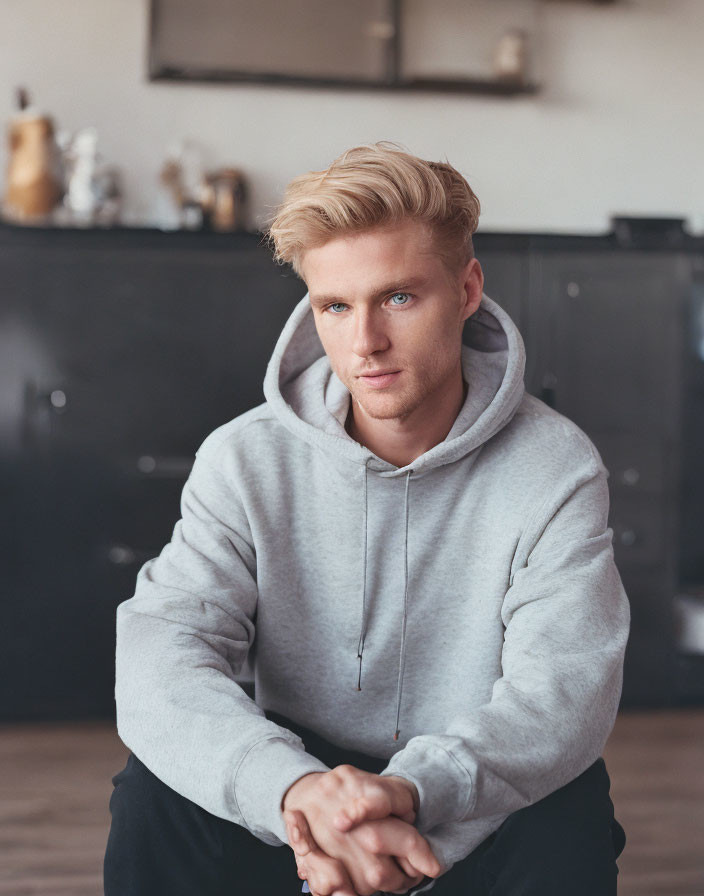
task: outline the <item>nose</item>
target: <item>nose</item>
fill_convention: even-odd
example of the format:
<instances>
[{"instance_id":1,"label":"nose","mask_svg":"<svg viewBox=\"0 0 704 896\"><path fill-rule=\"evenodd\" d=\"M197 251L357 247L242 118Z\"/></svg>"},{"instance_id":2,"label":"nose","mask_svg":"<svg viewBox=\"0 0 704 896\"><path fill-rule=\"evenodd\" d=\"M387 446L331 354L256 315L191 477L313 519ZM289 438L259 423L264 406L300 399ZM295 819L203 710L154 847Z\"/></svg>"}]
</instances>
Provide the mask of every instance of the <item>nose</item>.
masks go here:
<instances>
[{"instance_id":1,"label":"nose","mask_svg":"<svg viewBox=\"0 0 704 896\"><path fill-rule=\"evenodd\" d=\"M360 358L365 358L379 351L384 351L389 348L390 343L382 316L369 309L362 308L355 311L354 324L354 338L352 349Z\"/></svg>"}]
</instances>

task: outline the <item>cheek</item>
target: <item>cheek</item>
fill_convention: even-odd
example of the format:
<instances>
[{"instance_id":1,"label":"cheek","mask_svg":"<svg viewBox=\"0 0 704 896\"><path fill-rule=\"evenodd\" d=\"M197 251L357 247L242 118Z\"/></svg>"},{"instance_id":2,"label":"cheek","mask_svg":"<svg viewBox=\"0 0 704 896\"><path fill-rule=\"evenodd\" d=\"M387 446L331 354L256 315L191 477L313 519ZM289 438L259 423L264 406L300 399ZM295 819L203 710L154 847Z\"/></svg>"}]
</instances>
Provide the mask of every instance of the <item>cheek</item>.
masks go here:
<instances>
[{"instance_id":1,"label":"cheek","mask_svg":"<svg viewBox=\"0 0 704 896\"><path fill-rule=\"evenodd\" d=\"M419 320L413 328L408 330L399 340L399 347L403 344L406 351L416 357L438 358L453 354L450 349L457 343L457 330L446 322L439 322L436 318L430 317L426 319Z\"/></svg>"},{"instance_id":2,"label":"cheek","mask_svg":"<svg viewBox=\"0 0 704 896\"><path fill-rule=\"evenodd\" d=\"M325 325L321 323L316 316L315 321L316 330L321 343L325 351L328 356L334 349L335 342L333 335Z\"/></svg>"},{"instance_id":3,"label":"cheek","mask_svg":"<svg viewBox=\"0 0 704 896\"><path fill-rule=\"evenodd\" d=\"M460 356L461 347L456 329L447 327L438 328L437 323L433 326L428 326L409 348L409 356L413 358L418 372L423 378L434 380L445 375L454 368Z\"/></svg>"},{"instance_id":4,"label":"cheek","mask_svg":"<svg viewBox=\"0 0 704 896\"><path fill-rule=\"evenodd\" d=\"M324 350L333 368L338 374L344 371L347 364L346 358L345 341L339 334L333 334L324 331L323 327L317 331Z\"/></svg>"}]
</instances>

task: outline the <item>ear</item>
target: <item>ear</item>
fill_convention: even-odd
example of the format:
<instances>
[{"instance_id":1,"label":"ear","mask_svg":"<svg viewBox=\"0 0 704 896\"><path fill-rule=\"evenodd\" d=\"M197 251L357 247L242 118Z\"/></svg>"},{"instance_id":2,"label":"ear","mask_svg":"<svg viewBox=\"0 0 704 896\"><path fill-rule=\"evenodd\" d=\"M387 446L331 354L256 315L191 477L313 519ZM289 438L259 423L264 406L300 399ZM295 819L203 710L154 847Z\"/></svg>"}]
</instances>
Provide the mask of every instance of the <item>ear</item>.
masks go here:
<instances>
[{"instance_id":1,"label":"ear","mask_svg":"<svg viewBox=\"0 0 704 896\"><path fill-rule=\"evenodd\" d=\"M462 315L461 320L464 322L476 312L481 302L483 292L484 276L479 262L476 258L472 258L465 267L461 273L460 278L460 283L462 290L462 304L461 311Z\"/></svg>"}]
</instances>

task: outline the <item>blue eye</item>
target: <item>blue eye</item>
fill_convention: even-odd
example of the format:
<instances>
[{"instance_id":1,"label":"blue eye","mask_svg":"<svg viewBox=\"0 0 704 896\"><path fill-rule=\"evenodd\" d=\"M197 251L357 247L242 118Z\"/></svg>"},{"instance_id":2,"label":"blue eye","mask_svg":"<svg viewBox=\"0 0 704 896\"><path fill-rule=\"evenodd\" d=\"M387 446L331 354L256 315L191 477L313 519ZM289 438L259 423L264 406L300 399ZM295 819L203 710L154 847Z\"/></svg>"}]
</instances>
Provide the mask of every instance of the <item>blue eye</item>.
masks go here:
<instances>
[{"instance_id":1,"label":"blue eye","mask_svg":"<svg viewBox=\"0 0 704 896\"><path fill-rule=\"evenodd\" d=\"M338 302L330 305L328 310L332 311L334 313L339 313L338 309L343 309L346 307L344 303Z\"/></svg>"},{"instance_id":2,"label":"blue eye","mask_svg":"<svg viewBox=\"0 0 704 896\"><path fill-rule=\"evenodd\" d=\"M403 305L407 303L410 297L404 293L397 293L390 297L393 304L397 305ZM400 298L403 301L397 302L395 300Z\"/></svg>"}]
</instances>

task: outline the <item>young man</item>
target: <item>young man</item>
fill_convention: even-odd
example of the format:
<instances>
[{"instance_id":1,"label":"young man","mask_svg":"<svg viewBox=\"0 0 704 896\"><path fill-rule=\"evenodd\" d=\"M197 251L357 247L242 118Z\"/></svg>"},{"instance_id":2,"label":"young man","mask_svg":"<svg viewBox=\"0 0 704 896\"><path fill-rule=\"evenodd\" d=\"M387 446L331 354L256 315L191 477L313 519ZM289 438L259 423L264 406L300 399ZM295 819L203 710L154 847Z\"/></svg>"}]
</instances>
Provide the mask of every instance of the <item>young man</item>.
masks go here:
<instances>
[{"instance_id":1,"label":"young man","mask_svg":"<svg viewBox=\"0 0 704 896\"><path fill-rule=\"evenodd\" d=\"M510 316L483 293L483 276L471 245L480 205L465 179L448 164L426 162L385 144L351 149L326 169L293 180L270 231L278 258L290 262L309 288L281 334L266 373L265 403L214 431L198 450L171 543L139 572L135 596L118 609L116 697L119 734L133 752L125 769L113 779L112 825L105 861L105 893L295 894L303 877L317 896L434 890L437 894L594 896L616 893L616 860L626 841L609 797L609 780L601 753L616 719L631 612L611 552L606 471L594 446L577 426L524 391L524 347ZM233 680L248 655L255 671L256 703Z\"/></svg>"}]
</instances>

